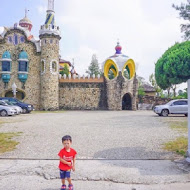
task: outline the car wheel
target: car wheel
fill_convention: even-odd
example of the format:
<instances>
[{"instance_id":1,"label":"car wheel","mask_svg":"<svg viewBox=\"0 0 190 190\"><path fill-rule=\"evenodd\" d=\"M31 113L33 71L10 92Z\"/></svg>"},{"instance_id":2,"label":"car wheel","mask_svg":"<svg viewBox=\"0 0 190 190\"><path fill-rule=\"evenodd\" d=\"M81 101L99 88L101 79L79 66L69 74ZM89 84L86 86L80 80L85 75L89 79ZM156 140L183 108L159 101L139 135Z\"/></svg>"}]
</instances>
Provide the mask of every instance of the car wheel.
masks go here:
<instances>
[{"instance_id":1,"label":"car wheel","mask_svg":"<svg viewBox=\"0 0 190 190\"><path fill-rule=\"evenodd\" d=\"M185 117L189 116L187 115L189 114L185 114Z\"/></svg>"},{"instance_id":2,"label":"car wheel","mask_svg":"<svg viewBox=\"0 0 190 190\"><path fill-rule=\"evenodd\" d=\"M6 110L2 110L0 113L0 116L4 117L8 115L8 114Z\"/></svg>"},{"instance_id":3,"label":"car wheel","mask_svg":"<svg viewBox=\"0 0 190 190\"><path fill-rule=\"evenodd\" d=\"M169 113L170 112L166 109L164 109L163 111L162 109L161 115L165 117L167 117Z\"/></svg>"},{"instance_id":4,"label":"car wheel","mask_svg":"<svg viewBox=\"0 0 190 190\"><path fill-rule=\"evenodd\" d=\"M23 113L26 114L27 113L27 109L25 108L23 108Z\"/></svg>"}]
</instances>

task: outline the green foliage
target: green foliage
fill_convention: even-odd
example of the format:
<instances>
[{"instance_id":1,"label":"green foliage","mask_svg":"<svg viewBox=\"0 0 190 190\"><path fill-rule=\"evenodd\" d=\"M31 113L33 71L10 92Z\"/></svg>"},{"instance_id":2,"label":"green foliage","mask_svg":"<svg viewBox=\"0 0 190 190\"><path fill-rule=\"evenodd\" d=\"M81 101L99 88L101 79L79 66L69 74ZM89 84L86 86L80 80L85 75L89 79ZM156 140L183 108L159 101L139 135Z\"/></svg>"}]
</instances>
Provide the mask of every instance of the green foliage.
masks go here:
<instances>
[{"instance_id":1,"label":"green foliage","mask_svg":"<svg viewBox=\"0 0 190 190\"><path fill-rule=\"evenodd\" d=\"M69 74L69 69L67 65L64 65L62 72L61 70L60 73L63 77L64 73L68 78Z\"/></svg>"},{"instance_id":2,"label":"green foliage","mask_svg":"<svg viewBox=\"0 0 190 190\"><path fill-rule=\"evenodd\" d=\"M139 86L138 89L138 94L139 102L142 103L142 98L145 94L145 91L143 86L144 82L144 78L142 77L137 77Z\"/></svg>"},{"instance_id":3,"label":"green foliage","mask_svg":"<svg viewBox=\"0 0 190 190\"><path fill-rule=\"evenodd\" d=\"M153 73L149 76L149 80L151 84L154 88L156 92L157 96L158 96L161 91L161 89L158 85L155 78L155 75Z\"/></svg>"},{"instance_id":4,"label":"green foliage","mask_svg":"<svg viewBox=\"0 0 190 190\"><path fill-rule=\"evenodd\" d=\"M96 77L98 74L102 75L101 69L99 68L99 64L96 56L95 53L92 57L92 60L89 67L87 68L89 69L85 72L91 76L92 76L94 73Z\"/></svg>"},{"instance_id":5,"label":"green foliage","mask_svg":"<svg viewBox=\"0 0 190 190\"><path fill-rule=\"evenodd\" d=\"M188 41L181 43L177 43L166 51L162 56L157 62L155 66L155 76L157 84L164 90L172 86L170 85L179 84L185 82L189 79L190 79L190 41Z\"/></svg>"},{"instance_id":6,"label":"green foliage","mask_svg":"<svg viewBox=\"0 0 190 190\"><path fill-rule=\"evenodd\" d=\"M110 80L114 79L115 78L114 75L113 71L110 69L108 73L108 76Z\"/></svg>"},{"instance_id":7,"label":"green foliage","mask_svg":"<svg viewBox=\"0 0 190 190\"><path fill-rule=\"evenodd\" d=\"M186 20L190 21L190 1L188 2L186 3L188 4L183 4L182 2L181 6L179 6L173 5L174 8L179 11L179 13L180 17L184 19L185 20ZM184 32L185 36L184 34L184 39L187 40L189 40L190 38L190 22L185 23L187 24L181 24L181 32Z\"/></svg>"}]
</instances>

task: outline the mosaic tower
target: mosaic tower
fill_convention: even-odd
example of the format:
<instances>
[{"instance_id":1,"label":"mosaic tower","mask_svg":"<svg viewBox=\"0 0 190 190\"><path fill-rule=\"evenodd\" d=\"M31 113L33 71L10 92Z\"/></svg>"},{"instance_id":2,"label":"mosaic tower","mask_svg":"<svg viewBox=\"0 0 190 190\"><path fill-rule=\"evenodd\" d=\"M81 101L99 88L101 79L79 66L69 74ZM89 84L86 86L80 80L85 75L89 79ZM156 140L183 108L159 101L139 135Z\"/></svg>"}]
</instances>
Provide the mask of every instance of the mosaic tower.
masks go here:
<instances>
[{"instance_id":1,"label":"mosaic tower","mask_svg":"<svg viewBox=\"0 0 190 190\"><path fill-rule=\"evenodd\" d=\"M55 23L54 1L55 0L49 0L48 3L48 7L46 19L45 24L41 26L40 32L41 46L41 106L40 106L42 110L54 110L59 109L59 56L59 40L61 39L60 34L59 28Z\"/></svg>"}]
</instances>

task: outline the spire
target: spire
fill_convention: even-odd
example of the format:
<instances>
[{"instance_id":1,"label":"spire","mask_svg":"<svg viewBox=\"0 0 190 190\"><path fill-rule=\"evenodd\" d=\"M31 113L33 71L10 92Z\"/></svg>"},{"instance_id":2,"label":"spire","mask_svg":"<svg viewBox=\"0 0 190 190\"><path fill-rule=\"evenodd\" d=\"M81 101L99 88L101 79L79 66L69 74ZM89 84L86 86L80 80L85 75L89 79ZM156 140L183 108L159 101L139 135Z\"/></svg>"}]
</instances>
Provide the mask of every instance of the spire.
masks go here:
<instances>
[{"instance_id":1,"label":"spire","mask_svg":"<svg viewBox=\"0 0 190 190\"><path fill-rule=\"evenodd\" d=\"M120 45L119 40L118 38L117 46L115 47L116 53L117 54L123 54L121 53L122 47Z\"/></svg>"},{"instance_id":2,"label":"spire","mask_svg":"<svg viewBox=\"0 0 190 190\"><path fill-rule=\"evenodd\" d=\"M27 14L29 10L28 11L25 7L25 18L27 18Z\"/></svg>"},{"instance_id":3,"label":"spire","mask_svg":"<svg viewBox=\"0 0 190 190\"><path fill-rule=\"evenodd\" d=\"M45 24L47 29L49 25L53 25L51 26L54 27L55 23L54 7L54 0L48 0L48 7L46 19Z\"/></svg>"},{"instance_id":4,"label":"spire","mask_svg":"<svg viewBox=\"0 0 190 190\"><path fill-rule=\"evenodd\" d=\"M53 11L54 11L54 0L48 0L48 10Z\"/></svg>"},{"instance_id":5,"label":"spire","mask_svg":"<svg viewBox=\"0 0 190 190\"><path fill-rule=\"evenodd\" d=\"M42 25L40 31L40 35L47 34L54 34L58 36L60 36L60 33L59 28L60 27L56 26L55 19L54 4L54 0L48 0L48 8L46 18L44 25Z\"/></svg>"}]
</instances>

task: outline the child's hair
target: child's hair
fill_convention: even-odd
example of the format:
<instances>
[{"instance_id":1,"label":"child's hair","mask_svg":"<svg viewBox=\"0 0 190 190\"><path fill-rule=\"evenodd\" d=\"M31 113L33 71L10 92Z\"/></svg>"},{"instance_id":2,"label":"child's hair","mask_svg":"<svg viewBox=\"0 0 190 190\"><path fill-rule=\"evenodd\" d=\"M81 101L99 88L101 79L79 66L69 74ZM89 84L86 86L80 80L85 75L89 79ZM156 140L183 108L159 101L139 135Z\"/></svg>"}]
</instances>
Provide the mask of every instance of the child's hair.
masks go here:
<instances>
[{"instance_id":1,"label":"child's hair","mask_svg":"<svg viewBox=\"0 0 190 190\"><path fill-rule=\"evenodd\" d=\"M64 142L66 140L70 140L71 143L72 141L72 139L70 135L66 135L62 137L62 142Z\"/></svg>"}]
</instances>

